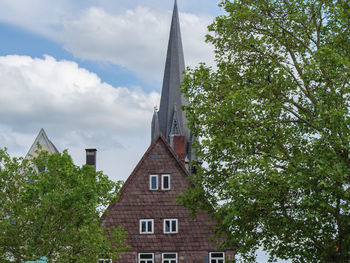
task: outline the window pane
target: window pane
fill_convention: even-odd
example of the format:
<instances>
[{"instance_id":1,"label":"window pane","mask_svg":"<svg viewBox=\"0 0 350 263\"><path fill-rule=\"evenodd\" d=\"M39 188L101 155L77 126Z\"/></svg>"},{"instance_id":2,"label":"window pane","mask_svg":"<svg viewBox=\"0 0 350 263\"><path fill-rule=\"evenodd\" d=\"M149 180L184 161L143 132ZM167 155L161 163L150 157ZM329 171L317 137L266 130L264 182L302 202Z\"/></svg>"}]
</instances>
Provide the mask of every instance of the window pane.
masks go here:
<instances>
[{"instance_id":1,"label":"window pane","mask_svg":"<svg viewBox=\"0 0 350 263\"><path fill-rule=\"evenodd\" d=\"M170 222L171 221L167 220L165 222L165 230L166 232L170 232Z\"/></svg>"},{"instance_id":2,"label":"window pane","mask_svg":"<svg viewBox=\"0 0 350 263\"><path fill-rule=\"evenodd\" d=\"M140 259L153 259L153 254L140 254Z\"/></svg>"},{"instance_id":3,"label":"window pane","mask_svg":"<svg viewBox=\"0 0 350 263\"><path fill-rule=\"evenodd\" d=\"M165 189L169 189L169 176L164 176L163 179L163 188Z\"/></svg>"},{"instance_id":4,"label":"window pane","mask_svg":"<svg viewBox=\"0 0 350 263\"><path fill-rule=\"evenodd\" d=\"M177 232L177 224L176 220L173 220L172 223L172 232Z\"/></svg>"},{"instance_id":5,"label":"window pane","mask_svg":"<svg viewBox=\"0 0 350 263\"><path fill-rule=\"evenodd\" d=\"M152 221L148 221L148 231L146 232L153 232L152 229Z\"/></svg>"},{"instance_id":6,"label":"window pane","mask_svg":"<svg viewBox=\"0 0 350 263\"><path fill-rule=\"evenodd\" d=\"M218 253L213 253L210 255L214 258L222 258L224 256L222 252L216 252Z\"/></svg>"},{"instance_id":7,"label":"window pane","mask_svg":"<svg viewBox=\"0 0 350 263\"><path fill-rule=\"evenodd\" d=\"M157 176L151 176L151 189L156 190L158 188L157 183Z\"/></svg>"},{"instance_id":8,"label":"window pane","mask_svg":"<svg viewBox=\"0 0 350 263\"><path fill-rule=\"evenodd\" d=\"M168 253L170 254L164 254L164 259L176 259L176 254L172 253Z\"/></svg>"},{"instance_id":9,"label":"window pane","mask_svg":"<svg viewBox=\"0 0 350 263\"><path fill-rule=\"evenodd\" d=\"M146 221L142 221L141 225L142 223L142 228L141 232L147 232L146 225Z\"/></svg>"}]
</instances>

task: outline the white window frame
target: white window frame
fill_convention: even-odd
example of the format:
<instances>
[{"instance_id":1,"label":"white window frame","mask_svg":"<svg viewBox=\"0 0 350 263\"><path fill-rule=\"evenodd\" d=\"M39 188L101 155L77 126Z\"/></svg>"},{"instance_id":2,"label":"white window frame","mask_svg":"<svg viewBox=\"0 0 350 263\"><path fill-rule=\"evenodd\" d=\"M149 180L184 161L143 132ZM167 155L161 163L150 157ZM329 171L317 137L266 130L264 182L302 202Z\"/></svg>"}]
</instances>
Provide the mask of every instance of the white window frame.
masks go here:
<instances>
[{"instance_id":1,"label":"white window frame","mask_svg":"<svg viewBox=\"0 0 350 263\"><path fill-rule=\"evenodd\" d=\"M158 190L159 186L158 181L158 175L156 174L150 174L149 179L149 189L153 191L154 191ZM152 178L156 178L156 187L154 190L152 187Z\"/></svg>"},{"instance_id":2,"label":"white window frame","mask_svg":"<svg viewBox=\"0 0 350 263\"><path fill-rule=\"evenodd\" d=\"M139 263L141 262L141 255L152 255L152 259L142 259L143 260L147 260L147 263L149 263L150 260L152 262L150 263L154 263L154 253L138 253L138 263Z\"/></svg>"},{"instance_id":3,"label":"white window frame","mask_svg":"<svg viewBox=\"0 0 350 263\"><path fill-rule=\"evenodd\" d=\"M162 263L165 263L167 261L171 261L169 260L174 261L175 259L175 263L178 263L178 253L170 252L165 252L167 253L162 253ZM175 254L176 256L176 258L174 259L165 259L164 256L166 254Z\"/></svg>"},{"instance_id":4,"label":"white window frame","mask_svg":"<svg viewBox=\"0 0 350 263\"><path fill-rule=\"evenodd\" d=\"M112 263L112 259L106 259L100 258L98 261L98 263Z\"/></svg>"},{"instance_id":5,"label":"white window frame","mask_svg":"<svg viewBox=\"0 0 350 263\"><path fill-rule=\"evenodd\" d=\"M178 223L178 219L164 219L163 222L163 230L164 234L174 234L178 233L179 227ZM168 232L166 232L166 221L170 221L170 231ZM176 223L176 231L173 231L172 228L172 222L175 221Z\"/></svg>"},{"instance_id":6,"label":"white window frame","mask_svg":"<svg viewBox=\"0 0 350 263\"><path fill-rule=\"evenodd\" d=\"M162 174L161 177L161 189L164 190L170 190L171 188L171 178L170 174ZM168 186L168 188L164 188L164 178L167 177L168 177L169 188Z\"/></svg>"},{"instance_id":7,"label":"white window frame","mask_svg":"<svg viewBox=\"0 0 350 263\"><path fill-rule=\"evenodd\" d=\"M140 219L139 222L139 233L142 234L153 234L154 232L154 219ZM146 224L146 232L142 232L142 223L145 222ZM152 222L152 231L149 231L148 227L148 223L151 222Z\"/></svg>"},{"instance_id":8,"label":"white window frame","mask_svg":"<svg viewBox=\"0 0 350 263\"><path fill-rule=\"evenodd\" d=\"M225 253L223 252L210 252L209 255L209 262L212 262L212 260L216 260L215 263L216 263L220 262L217 260L223 260L222 262L224 263L225 261ZM216 254L214 253L222 253L222 257L220 258L216 257L214 258L213 259L212 254Z\"/></svg>"}]
</instances>

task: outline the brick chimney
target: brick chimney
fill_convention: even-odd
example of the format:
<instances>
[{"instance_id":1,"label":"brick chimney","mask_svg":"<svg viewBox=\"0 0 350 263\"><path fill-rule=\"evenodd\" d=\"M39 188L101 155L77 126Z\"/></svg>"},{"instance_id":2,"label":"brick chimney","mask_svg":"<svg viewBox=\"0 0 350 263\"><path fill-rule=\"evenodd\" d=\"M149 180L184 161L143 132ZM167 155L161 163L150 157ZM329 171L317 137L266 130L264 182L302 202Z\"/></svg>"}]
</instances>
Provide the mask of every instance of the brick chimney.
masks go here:
<instances>
[{"instance_id":1,"label":"brick chimney","mask_svg":"<svg viewBox=\"0 0 350 263\"><path fill-rule=\"evenodd\" d=\"M179 159L183 165L187 165L185 164L186 154L186 140L185 136L181 135L174 135L173 138L173 148Z\"/></svg>"},{"instance_id":2,"label":"brick chimney","mask_svg":"<svg viewBox=\"0 0 350 263\"><path fill-rule=\"evenodd\" d=\"M87 165L91 165L95 167L96 170L96 154L97 150L95 149L86 149L86 163Z\"/></svg>"}]
</instances>

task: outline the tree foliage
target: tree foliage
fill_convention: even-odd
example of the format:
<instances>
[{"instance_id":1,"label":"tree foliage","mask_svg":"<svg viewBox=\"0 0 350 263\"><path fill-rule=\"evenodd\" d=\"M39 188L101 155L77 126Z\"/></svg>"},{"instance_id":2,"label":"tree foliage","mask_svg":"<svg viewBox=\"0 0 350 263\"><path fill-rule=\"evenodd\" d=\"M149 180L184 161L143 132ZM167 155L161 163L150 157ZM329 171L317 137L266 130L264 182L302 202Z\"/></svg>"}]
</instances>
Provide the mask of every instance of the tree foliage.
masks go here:
<instances>
[{"instance_id":1,"label":"tree foliage","mask_svg":"<svg viewBox=\"0 0 350 263\"><path fill-rule=\"evenodd\" d=\"M350 262L350 11L349 2L344 0L238 0L234 1L222 0L221 5L226 12L217 18L209 28L212 33L207 37L207 41L215 46L217 68L213 69L202 64L188 72L183 83L183 90L190 103L186 109L192 133L199 139L197 158L205 163L193 178L196 187L180 198L182 203L193 209L198 206L209 211L213 209L220 220L217 231L228 236L226 245L238 245L237 252L248 262L253 262L256 249L261 246L270 253L272 261L277 258L291 259L295 262Z\"/></svg>"},{"instance_id":2,"label":"tree foliage","mask_svg":"<svg viewBox=\"0 0 350 263\"><path fill-rule=\"evenodd\" d=\"M93 167L86 165L82 167L76 166L66 151L49 155L47 152L43 151L35 158L28 160L21 158L11 158L5 150L0 150L0 262L20 262L39 259L43 255L53 262L97 262L98 257L115 258L119 256L119 252L126 249L124 242L126 234L122 228L116 228L106 229L100 226L101 222L100 213L116 196L116 192L120 187L120 182L116 183L111 181L101 172L96 172Z\"/></svg>"}]
</instances>

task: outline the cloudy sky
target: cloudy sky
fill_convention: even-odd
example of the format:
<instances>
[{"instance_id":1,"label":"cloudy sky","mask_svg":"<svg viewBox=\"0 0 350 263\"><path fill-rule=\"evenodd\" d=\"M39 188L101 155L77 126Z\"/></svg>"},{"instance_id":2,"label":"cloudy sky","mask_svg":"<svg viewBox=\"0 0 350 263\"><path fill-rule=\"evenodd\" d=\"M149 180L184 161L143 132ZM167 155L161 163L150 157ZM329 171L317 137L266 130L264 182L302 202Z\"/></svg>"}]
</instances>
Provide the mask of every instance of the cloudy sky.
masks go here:
<instances>
[{"instance_id":1,"label":"cloudy sky","mask_svg":"<svg viewBox=\"0 0 350 263\"><path fill-rule=\"evenodd\" d=\"M125 180L150 144L150 126L153 110L159 103L162 79L173 4L173 0L133 0L74 0L0 0L0 7L0 147L7 147L11 156L22 156L26 154L40 129L44 128L49 137L60 150L68 149L77 164L84 164L85 148L93 147L98 149L98 169L102 170L114 180ZM222 11L214 0L178 0L186 64L192 66L203 61L211 64L213 60L212 48L204 42L207 26Z\"/></svg>"},{"instance_id":2,"label":"cloudy sky","mask_svg":"<svg viewBox=\"0 0 350 263\"><path fill-rule=\"evenodd\" d=\"M173 4L173 0L38 0L0 0L0 147L6 147L12 156L24 156L35 139L40 129L44 128L48 136L60 151L67 149L77 165L85 163L85 148L97 148L97 168L105 172L112 180L125 180L131 172L150 144L150 127L153 110L159 103L162 79ZM204 43L207 27L217 15L222 14L223 10L218 7L219 0L178 0L180 19L186 66L194 66L200 62L213 63L212 47ZM265 256L259 256L259 262L266 262Z\"/></svg>"}]
</instances>

